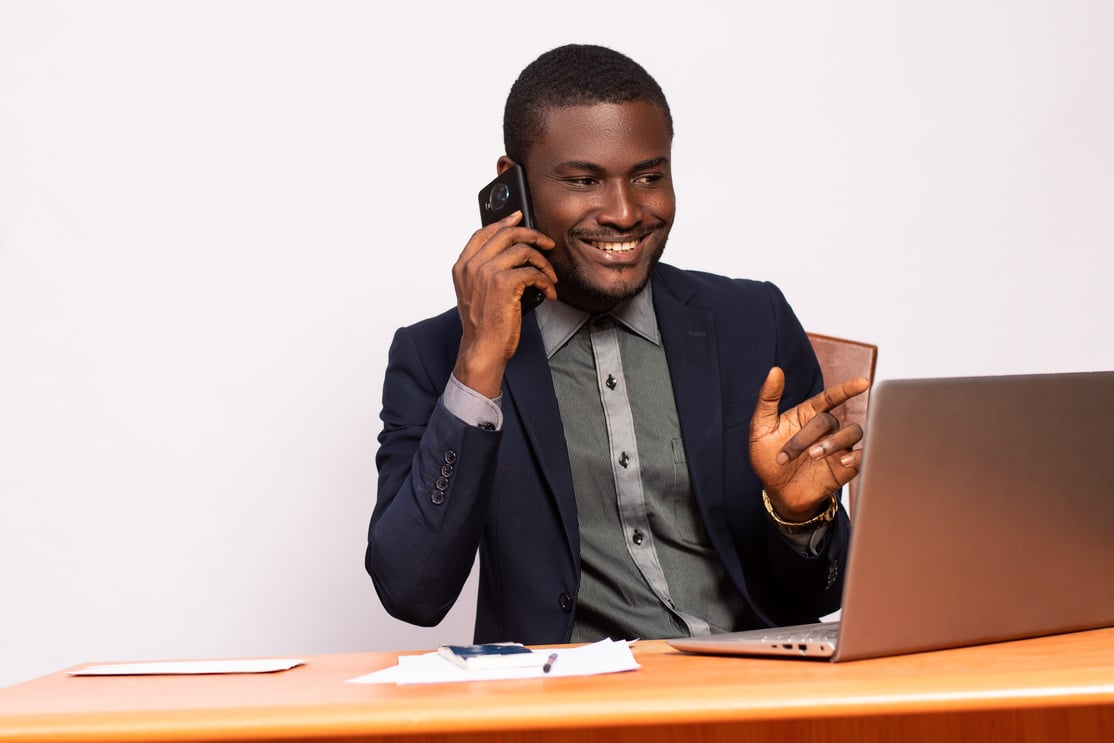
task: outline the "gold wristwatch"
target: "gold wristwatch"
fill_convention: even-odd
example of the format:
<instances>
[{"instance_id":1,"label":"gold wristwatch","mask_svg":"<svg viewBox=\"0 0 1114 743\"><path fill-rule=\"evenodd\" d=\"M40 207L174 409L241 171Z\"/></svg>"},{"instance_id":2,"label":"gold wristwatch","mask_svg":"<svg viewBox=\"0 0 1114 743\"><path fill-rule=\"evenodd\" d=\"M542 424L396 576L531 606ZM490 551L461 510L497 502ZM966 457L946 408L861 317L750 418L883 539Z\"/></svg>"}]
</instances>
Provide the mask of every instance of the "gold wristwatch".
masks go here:
<instances>
[{"instance_id":1,"label":"gold wristwatch","mask_svg":"<svg viewBox=\"0 0 1114 743\"><path fill-rule=\"evenodd\" d=\"M805 521L799 522L793 522L783 519L775 510L767 493L763 489L762 494L763 502L769 516L777 525L782 532L788 534L803 534L811 532L823 525L833 521L839 508L839 502L834 494L830 495L827 507L818 514Z\"/></svg>"}]
</instances>

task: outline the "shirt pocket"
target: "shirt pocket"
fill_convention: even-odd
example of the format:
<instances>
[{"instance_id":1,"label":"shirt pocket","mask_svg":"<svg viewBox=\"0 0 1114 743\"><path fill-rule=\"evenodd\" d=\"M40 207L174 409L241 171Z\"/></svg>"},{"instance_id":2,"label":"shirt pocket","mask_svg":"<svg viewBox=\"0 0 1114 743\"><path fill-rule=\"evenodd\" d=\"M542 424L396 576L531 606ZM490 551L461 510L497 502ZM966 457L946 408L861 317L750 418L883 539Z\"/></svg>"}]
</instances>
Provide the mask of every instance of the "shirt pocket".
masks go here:
<instances>
[{"instance_id":1,"label":"shirt pocket","mask_svg":"<svg viewBox=\"0 0 1114 743\"><path fill-rule=\"evenodd\" d=\"M698 510L693 496L683 441L679 438L672 438L671 443L673 458L673 484L670 500L672 504L673 525L679 540L692 545L703 545L706 541Z\"/></svg>"}]
</instances>

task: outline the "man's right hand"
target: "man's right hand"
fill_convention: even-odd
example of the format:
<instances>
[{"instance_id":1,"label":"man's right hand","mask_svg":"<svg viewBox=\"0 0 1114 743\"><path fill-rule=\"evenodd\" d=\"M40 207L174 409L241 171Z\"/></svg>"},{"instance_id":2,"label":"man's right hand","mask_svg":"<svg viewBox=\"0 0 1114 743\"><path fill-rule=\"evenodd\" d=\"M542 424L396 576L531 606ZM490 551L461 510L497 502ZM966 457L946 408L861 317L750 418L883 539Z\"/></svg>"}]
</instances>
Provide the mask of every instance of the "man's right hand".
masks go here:
<instances>
[{"instance_id":1,"label":"man's right hand","mask_svg":"<svg viewBox=\"0 0 1114 743\"><path fill-rule=\"evenodd\" d=\"M555 242L537 230L518 226L522 212L515 212L507 217L482 228L473 234L454 266L452 272L463 333L453 374L462 384L492 399L500 394L505 366L517 348L520 339L522 318L521 297L528 286L536 286L549 299L556 299L556 275L550 263L540 251L553 249Z\"/></svg>"}]
</instances>

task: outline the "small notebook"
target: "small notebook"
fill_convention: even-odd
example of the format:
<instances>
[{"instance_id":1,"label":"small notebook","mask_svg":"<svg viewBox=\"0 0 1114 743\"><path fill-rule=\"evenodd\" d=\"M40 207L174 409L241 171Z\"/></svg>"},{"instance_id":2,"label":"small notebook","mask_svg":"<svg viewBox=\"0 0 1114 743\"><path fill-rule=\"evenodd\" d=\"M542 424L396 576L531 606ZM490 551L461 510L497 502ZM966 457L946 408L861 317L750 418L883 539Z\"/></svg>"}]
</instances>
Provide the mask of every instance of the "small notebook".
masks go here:
<instances>
[{"instance_id":1,"label":"small notebook","mask_svg":"<svg viewBox=\"0 0 1114 743\"><path fill-rule=\"evenodd\" d=\"M440 655L455 664L467 670L501 669L544 666L548 658L548 654L534 651L518 643L490 643L492 644L458 645L441 645L438 650Z\"/></svg>"}]
</instances>

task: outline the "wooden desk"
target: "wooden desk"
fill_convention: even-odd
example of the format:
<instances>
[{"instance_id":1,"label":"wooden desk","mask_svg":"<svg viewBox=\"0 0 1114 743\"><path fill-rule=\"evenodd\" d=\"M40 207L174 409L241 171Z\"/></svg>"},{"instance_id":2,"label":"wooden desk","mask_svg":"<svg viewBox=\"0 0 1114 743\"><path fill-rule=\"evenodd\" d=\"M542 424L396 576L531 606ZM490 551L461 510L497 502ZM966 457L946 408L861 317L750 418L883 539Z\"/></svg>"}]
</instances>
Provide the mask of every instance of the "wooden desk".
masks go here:
<instances>
[{"instance_id":1,"label":"wooden desk","mask_svg":"<svg viewBox=\"0 0 1114 743\"><path fill-rule=\"evenodd\" d=\"M634 647L641 670L606 676L419 686L349 685L344 681L394 664L397 652L311 656L306 666L277 674L191 677L70 677L61 672L0 690L0 741L242 741L281 740L491 743L495 741L795 741L989 741L1114 741L1114 628L994 645L840 664L795 660L746 659L682 655L662 642L641 642Z\"/></svg>"}]
</instances>

